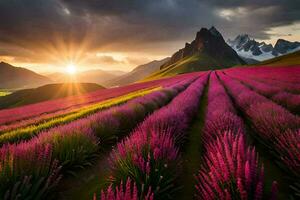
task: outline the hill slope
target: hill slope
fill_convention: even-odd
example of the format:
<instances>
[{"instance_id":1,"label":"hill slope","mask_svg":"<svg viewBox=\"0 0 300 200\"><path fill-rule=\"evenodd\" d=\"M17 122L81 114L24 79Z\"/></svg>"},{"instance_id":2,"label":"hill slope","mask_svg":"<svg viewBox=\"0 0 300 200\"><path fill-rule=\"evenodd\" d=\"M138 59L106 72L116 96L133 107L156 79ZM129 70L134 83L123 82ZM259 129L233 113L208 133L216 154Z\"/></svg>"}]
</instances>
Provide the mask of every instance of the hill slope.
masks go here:
<instances>
[{"instance_id":1,"label":"hill slope","mask_svg":"<svg viewBox=\"0 0 300 200\"><path fill-rule=\"evenodd\" d=\"M267 65L268 66L289 66L300 65L300 50L289 54L288 54L280 56L267 60L264 61L254 65L255 66Z\"/></svg>"},{"instance_id":2,"label":"hill slope","mask_svg":"<svg viewBox=\"0 0 300 200\"><path fill-rule=\"evenodd\" d=\"M241 59L238 55L225 41L221 34L213 26L209 29L203 28L197 33L195 40L190 43L186 43L185 47L181 49L172 55L171 59L160 67L160 71L153 74L146 79L149 79L183 73L197 71L202 71L214 69L225 68L230 67L236 65L240 65L245 64L245 61Z\"/></svg>"},{"instance_id":3,"label":"hill slope","mask_svg":"<svg viewBox=\"0 0 300 200\"><path fill-rule=\"evenodd\" d=\"M155 60L146 64L140 65L135 68L130 72L121 76L111 80L104 84L104 85L113 86L117 86L124 85L128 84L133 83L142 79L146 77L154 72L159 70L161 65L167 62L171 58L165 58L161 60Z\"/></svg>"},{"instance_id":4,"label":"hill slope","mask_svg":"<svg viewBox=\"0 0 300 200\"><path fill-rule=\"evenodd\" d=\"M46 77L24 68L18 67L16 67L4 62L0 62L0 89L2 88L6 89L19 88L27 88L40 86L48 83L52 83L50 79Z\"/></svg>"},{"instance_id":5,"label":"hill slope","mask_svg":"<svg viewBox=\"0 0 300 200\"><path fill-rule=\"evenodd\" d=\"M50 84L42 86L37 88L31 89L26 89L17 91L11 94L6 96L0 97L0 109L7 108L17 107L18 106L30 104L54 99L86 93L105 88L101 86L93 83L64 83L62 84Z\"/></svg>"}]
</instances>

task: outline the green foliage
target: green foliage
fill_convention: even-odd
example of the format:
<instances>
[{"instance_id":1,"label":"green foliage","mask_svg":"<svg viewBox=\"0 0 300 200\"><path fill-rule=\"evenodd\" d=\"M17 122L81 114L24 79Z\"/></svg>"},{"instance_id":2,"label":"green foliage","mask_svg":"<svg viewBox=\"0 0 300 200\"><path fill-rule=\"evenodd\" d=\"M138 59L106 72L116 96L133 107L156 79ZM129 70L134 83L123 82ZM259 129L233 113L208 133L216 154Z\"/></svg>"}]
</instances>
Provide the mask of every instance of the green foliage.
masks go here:
<instances>
[{"instance_id":1,"label":"green foliage","mask_svg":"<svg viewBox=\"0 0 300 200\"><path fill-rule=\"evenodd\" d=\"M90 136L76 129L74 129L69 132L65 134L57 133L52 133L52 136L47 138L44 142L49 143L53 146L53 154L52 152L54 158L60 161L61 165L65 168L69 169L78 166L84 166L89 164L87 161L96 156L99 149L98 142L97 138L91 135ZM49 139L50 141L46 140Z\"/></svg>"},{"instance_id":2,"label":"green foliage","mask_svg":"<svg viewBox=\"0 0 300 200\"><path fill-rule=\"evenodd\" d=\"M37 88L29 89L18 90L14 92L10 95L0 99L0 109L7 108L11 108L19 106L31 104L40 102L50 100L61 98L69 96L77 95L86 93L105 88L95 83L58 83L54 84L48 84ZM0 91L0 96L2 96L1 93Z\"/></svg>"},{"instance_id":3,"label":"green foliage","mask_svg":"<svg viewBox=\"0 0 300 200\"><path fill-rule=\"evenodd\" d=\"M6 96L12 93L10 92L4 91L0 91L0 97Z\"/></svg>"},{"instance_id":4,"label":"green foliage","mask_svg":"<svg viewBox=\"0 0 300 200\"><path fill-rule=\"evenodd\" d=\"M176 167L179 161L171 163L167 160L154 158L153 151L149 146L145 146L143 149L141 154L144 160L148 162L149 169L145 171L140 168L133 160L136 160L132 156L132 154L128 154L125 158L118 159L115 163L114 169L112 171L114 175L112 181L116 186L121 182L125 182L129 178L135 182L138 188L138 191L144 191L144 188L151 188L152 191L157 199L171 199L171 195L179 188L174 187L174 181L176 177L174 175L178 169Z\"/></svg>"}]
</instances>

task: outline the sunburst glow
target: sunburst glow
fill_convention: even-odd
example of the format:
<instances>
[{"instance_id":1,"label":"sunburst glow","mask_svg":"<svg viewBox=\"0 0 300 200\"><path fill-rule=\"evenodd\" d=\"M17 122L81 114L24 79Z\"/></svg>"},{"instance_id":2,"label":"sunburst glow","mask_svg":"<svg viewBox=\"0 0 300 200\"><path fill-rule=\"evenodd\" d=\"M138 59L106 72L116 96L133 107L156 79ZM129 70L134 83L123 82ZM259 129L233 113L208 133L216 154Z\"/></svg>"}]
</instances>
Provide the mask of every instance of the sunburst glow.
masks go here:
<instances>
[{"instance_id":1,"label":"sunburst glow","mask_svg":"<svg viewBox=\"0 0 300 200\"><path fill-rule=\"evenodd\" d=\"M76 74L77 70L76 66L73 64L69 64L66 68L66 72L71 75L72 75Z\"/></svg>"}]
</instances>

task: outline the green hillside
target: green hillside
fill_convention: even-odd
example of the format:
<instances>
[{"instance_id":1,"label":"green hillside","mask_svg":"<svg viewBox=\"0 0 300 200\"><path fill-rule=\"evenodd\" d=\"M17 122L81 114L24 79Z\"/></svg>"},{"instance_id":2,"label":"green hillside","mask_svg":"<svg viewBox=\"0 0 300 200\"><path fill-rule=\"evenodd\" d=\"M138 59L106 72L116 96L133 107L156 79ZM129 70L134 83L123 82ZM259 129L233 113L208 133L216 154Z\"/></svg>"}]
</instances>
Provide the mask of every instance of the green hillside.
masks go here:
<instances>
[{"instance_id":1,"label":"green hillside","mask_svg":"<svg viewBox=\"0 0 300 200\"><path fill-rule=\"evenodd\" d=\"M81 94L105 88L97 84L91 83L61 83L59 84L50 84L42 86L37 88L20 90L8 95L0 97L0 109L16 107L29 104L55 99Z\"/></svg>"},{"instance_id":2,"label":"green hillside","mask_svg":"<svg viewBox=\"0 0 300 200\"><path fill-rule=\"evenodd\" d=\"M192 72L212 70L224 68L234 65L235 64L225 60L220 61L215 58L213 58L204 53L197 53L197 54L183 58L175 63L168 66L152 74L145 79L143 80L148 80L155 79L163 77L171 76L179 74Z\"/></svg>"},{"instance_id":3,"label":"green hillside","mask_svg":"<svg viewBox=\"0 0 300 200\"><path fill-rule=\"evenodd\" d=\"M300 65L300 50L289 54L288 54L280 56L267 60L266 60L252 66L259 66L263 65L276 66L287 66Z\"/></svg>"}]
</instances>

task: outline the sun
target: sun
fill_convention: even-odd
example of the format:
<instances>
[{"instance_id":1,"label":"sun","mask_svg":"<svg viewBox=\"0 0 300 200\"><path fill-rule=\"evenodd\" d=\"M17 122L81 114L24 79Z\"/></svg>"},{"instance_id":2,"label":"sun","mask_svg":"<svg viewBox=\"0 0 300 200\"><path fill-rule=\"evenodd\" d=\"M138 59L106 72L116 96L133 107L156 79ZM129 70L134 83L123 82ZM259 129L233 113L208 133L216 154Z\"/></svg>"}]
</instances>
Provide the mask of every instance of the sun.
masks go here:
<instances>
[{"instance_id":1,"label":"sun","mask_svg":"<svg viewBox=\"0 0 300 200\"><path fill-rule=\"evenodd\" d=\"M67 64L66 71L67 73L71 75L72 75L76 74L77 70L76 66L73 64L69 64L68 66Z\"/></svg>"}]
</instances>

